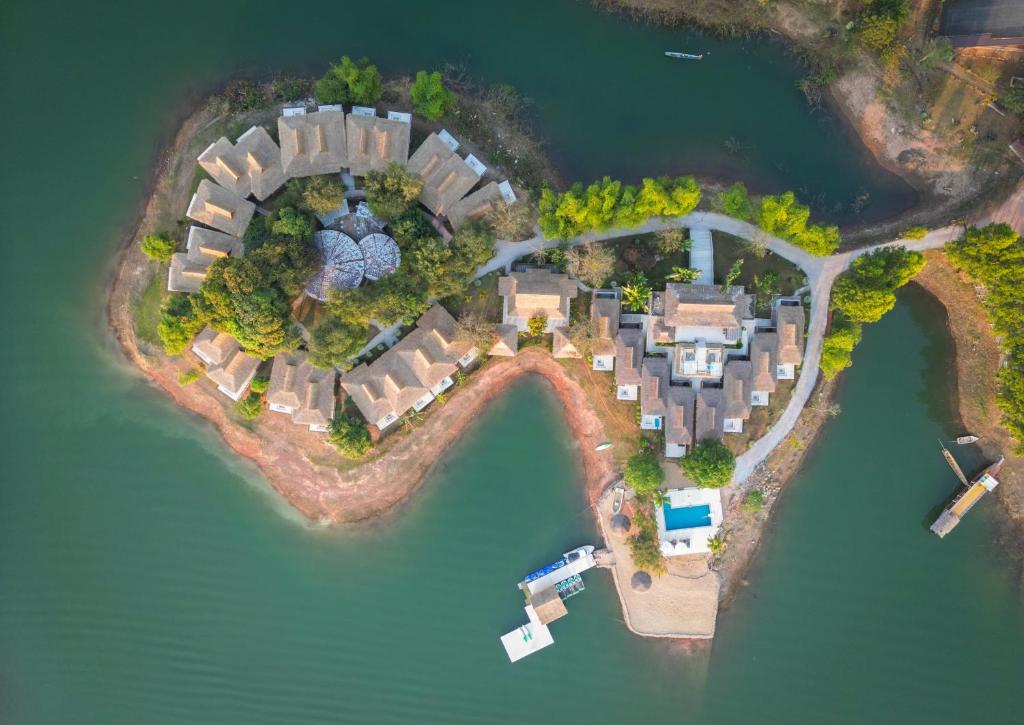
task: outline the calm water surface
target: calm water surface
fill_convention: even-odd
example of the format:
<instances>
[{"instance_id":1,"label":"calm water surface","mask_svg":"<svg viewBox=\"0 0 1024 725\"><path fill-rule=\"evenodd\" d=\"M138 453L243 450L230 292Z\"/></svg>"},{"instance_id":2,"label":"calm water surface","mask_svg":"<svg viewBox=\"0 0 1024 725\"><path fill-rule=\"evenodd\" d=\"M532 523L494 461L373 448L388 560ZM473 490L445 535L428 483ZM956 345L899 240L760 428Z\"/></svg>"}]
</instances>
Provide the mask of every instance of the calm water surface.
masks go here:
<instances>
[{"instance_id":1,"label":"calm water surface","mask_svg":"<svg viewBox=\"0 0 1024 725\"><path fill-rule=\"evenodd\" d=\"M207 427L181 412L125 369L104 330L101 286L119 235L128 224L167 115L186 96L238 70L309 69L340 53L370 53L389 71L461 59L486 81L510 81L537 100L537 117L561 161L577 176L717 166L721 139L747 128L752 175L820 189L841 199L878 179L857 154L834 143L834 127L806 113L790 86L799 73L770 44L720 44L691 34L620 24L572 2L525 3L513 30L496 3L453 4L445 14L424 4L287 6L253 3L93 6L41 2L0 6L0 85L10 106L0 119L5 168L1 177L5 380L0 463L0 723L531 722L543 717L566 722L1007 722L1020 711L1024 625L1020 586L992 544L991 501L941 543L924 528L928 514L956 485L935 449L935 437L951 432L941 373L950 363L937 309L911 290L886 320L870 328L841 394L842 413L785 499L748 588L722 619L712 650L691 656L627 635L608 576L596 571L555 631L557 646L513 668L496 639L523 617L515 580L564 549L595 537L560 414L541 382L524 381L486 413L411 504L377 525L347 532L311 530L286 513L252 471L225 452ZM700 42L721 65L660 66L643 54ZM647 104L669 73L694 75L657 108ZM774 103L752 115L741 112L744 100L762 93ZM620 101L626 87L639 99L627 110ZM757 84L744 75L742 63L758 70Z\"/></svg>"}]
</instances>

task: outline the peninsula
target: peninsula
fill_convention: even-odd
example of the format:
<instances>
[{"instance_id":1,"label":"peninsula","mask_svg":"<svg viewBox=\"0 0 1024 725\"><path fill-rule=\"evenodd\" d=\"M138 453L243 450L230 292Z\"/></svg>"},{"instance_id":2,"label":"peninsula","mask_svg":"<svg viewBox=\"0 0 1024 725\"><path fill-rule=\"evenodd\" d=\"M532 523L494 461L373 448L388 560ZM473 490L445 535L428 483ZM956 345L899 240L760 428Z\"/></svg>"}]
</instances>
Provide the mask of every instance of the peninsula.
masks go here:
<instances>
[{"instance_id":1,"label":"peninsula","mask_svg":"<svg viewBox=\"0 0 1024 725\"><path fill-rule=\"evenodd\" d=\"M933 229L911 228L895 240L843 251L838 228L816 224L792 192L753 198L740 183L707 194L693 177L646 178L636 187L608 179L560 188L541 154L516 124L481 105L473 115L495 125L478 146L441 74L421 72L411 84L385 84L374 66L342 57L316 84L237 85L187 118L162 166L139 228L123 251L111 290L110 321L127 356L180 405L213 422L232 450L255 461L279 494L310 520L335 524L368 520L405 501L490 400L524 374L542 375L555 390L580 450L587 490L608 549L600 563L612 571L629 629L640 635L694 639L712 638L720 597L734 591L780 489L828 416L832 381L851 361L863 325L879 320L895 303L894 293L923 269L926 251L952 247L965 260L990 237L960 222ZM1014 197L991 218L1020 202Z\"/></svg>"}]
</instances>

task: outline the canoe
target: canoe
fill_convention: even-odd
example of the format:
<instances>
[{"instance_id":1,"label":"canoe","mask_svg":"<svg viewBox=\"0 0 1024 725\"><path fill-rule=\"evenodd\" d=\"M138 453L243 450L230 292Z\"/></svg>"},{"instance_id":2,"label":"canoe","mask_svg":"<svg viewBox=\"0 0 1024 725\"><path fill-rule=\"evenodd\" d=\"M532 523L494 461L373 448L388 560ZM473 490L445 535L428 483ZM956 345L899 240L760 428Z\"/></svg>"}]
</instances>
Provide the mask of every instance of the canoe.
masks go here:
<instances>
[{"instance_id":1,"label":"canoe","mask_svg":"<svg viewBox=\"0 0 1024 725\"><path fill-rule=\"evenodd\" d=\"M611 442L603 442L595 447L594 451L601 451L606 450L612 447L613 443Z\"/></svg>"},{"instance_id":2,"label":"canoe","mask_svg":"<svg viewBox=\"0 0 1024 725\"><path fill-rule=\"evenodd\" d=\"M673 51L665 51L665 56L673 58L691 60L701 60L704 54L695 54L685 53Z\"/></svg>"}]
</instances>

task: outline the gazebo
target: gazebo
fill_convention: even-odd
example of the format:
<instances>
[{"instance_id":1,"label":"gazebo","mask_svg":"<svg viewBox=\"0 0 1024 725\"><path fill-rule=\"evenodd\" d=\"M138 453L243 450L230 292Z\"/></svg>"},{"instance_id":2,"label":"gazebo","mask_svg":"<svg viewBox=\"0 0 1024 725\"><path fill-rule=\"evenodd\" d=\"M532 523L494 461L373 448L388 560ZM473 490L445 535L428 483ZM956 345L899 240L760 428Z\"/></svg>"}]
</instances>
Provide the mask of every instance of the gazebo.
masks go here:
<instances>
[{"instance_id":1,"label":"gazebo","mask_svg":"<svg viewBox=\"0 0 1024 725\"><path fill-rule=\"evenodd\" d=\"M639 592L645 592L649 591L652 585L652 579L650 574L644 571L636 571L631 578L631 586L634 591Z\"/></svg>"},{"instance_id":2,"label":"gazebo","mask_svg":"<svg viewBox=\"0 0 1024 725\"><path fill-rule=\"evenodd\" d=\"M610 527L613 532L623 534L629 532L631 525L631 521L625 514L619 513L612 516L610 522Z\"/></svg>"},{"instance_id":3,"label":"gazebo","mask_svg":"<svg viewBox=\"0 0 1024 725\"><path fill-rule=\"evenodd\" d=\"M343 290L357 287L362 280L364 273L364 261L361 249L351 237L339 231L328 229L314 233L314 243L321 256L322 267L307 284L306 291L312 297L320 301L325 302L331 289Z\"/></svg>"},{"instance_id":4,"label":"gazebo","mask_svg":"<svg viewBox=\"0 0 1024 725\"><path fill-rule=\"evenodd\" d=\"M372 233L360 240L359 245L364 262L364 269L363 273L368 280L375 281L396 271L401 261L400 249L394 239L383 233Z\"/></svg>"}]
</instances>

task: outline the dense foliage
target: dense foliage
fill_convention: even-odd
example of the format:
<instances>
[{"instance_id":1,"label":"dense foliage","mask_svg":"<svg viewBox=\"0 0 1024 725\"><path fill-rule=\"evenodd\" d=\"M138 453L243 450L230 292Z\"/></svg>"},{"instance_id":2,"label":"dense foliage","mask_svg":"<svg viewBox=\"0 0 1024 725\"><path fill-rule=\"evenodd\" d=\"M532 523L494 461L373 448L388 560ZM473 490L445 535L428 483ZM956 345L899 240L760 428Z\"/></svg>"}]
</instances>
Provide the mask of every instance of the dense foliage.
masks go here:
<instances>
[{"instance_id":1,"label":"dense foliage","mask_svg":"<svg viewBox=\"0 0 1024 725\"><path fill-rule=\"evenodd\" d=\"M312 331L309 346L309 360L315 366L327 369L334 367L346 371L352 367L351 359L369 342L365 325L357 324L349 324L335 315L328 313Z\"/></svg>"},{"instance_id":2,"label":"dense foliage","mask_svg":"<svg viewBox=\"0 0 1024 725\"><path fill-rule=\"evenodd\" d=\"M371 171L364 177L364 185L367 197L367 205L377 217L391 222L401 217L414 207L423 187L423 179L407 170L399 164L392 162L384 171Z\"/></svg>"},{"instance_id":3,"label":"dense foliage","mask_svg":"<svg viewBox=\"0 0 1024 725\"><path fill-rule=\"evenodd\" d=\"M205 319L197 314L188 295L182 294L169 294L162 307L158 331L165 353L169 355L179 355L185 350L192 339L205 325Z\"/></svg>"},{"instance_id":4,"label":"dense foliage","mask_svg":"<svg viewBox=\"0 0 1024 725\"><path fill-rule=\"evenodd\" d=\"M661 553L656 520L653 514L648 510L635 510L632 523L635 532L628 537L627 541L634 564L638 569L653 573L663 573L665 569L665 564Z\"/></svg>"},{"instance_id":5,"label":"dense foliage","mask_svg":"<svg viewBox=\"0 0 1024 725\"><path fill-rule=\"evenodd\" d=\"M721 488L730 482L735 465L735 457L728 447L719 440L708 439L698 442L686 457L682 459L681 465L684 471L700 488Z\"/></svg>"},{"instance_id":6,"label":"dense foliage","mask_svg":"<svg viewBox=\"0 0 1024 725\"><path fill-rule=\"evenodd\" d=\"M317 101L323 104L353 103L371 106L379 101L383 92L381 75L375 65L370 64L366 57L354 62L349 56L343 56L336 64L332 64L326 74L316 82L314 88Z\"/></svg>"},{"instance_id":7,"label":"dense foliage","mask_svg":"<svg viewBox=\"0 0 1024 725\"><path fill-rule=\"evenodd\" d=\"M328 439L341 454L352 459L360 459L368 453L372 444L367 425L344 414L340 414L331 421Z\"/></svg>"},{"instance_id":8,"label":"dense foliage","mask_svg":"<svg viewBox=\"0 0 1024 725\"><path fill-rule=\"evenodd\" d=\"M742 182L736 182L718 195L717 200L717 206L725 214L746 221L751 221L754 216L754 209L749 197L747 189Z\"/></svg>"},{"instance_id":9,"label":"dense foliage","mask_svg":"<svg viewBox=\"0 0 1024 725\"><path fill-rule=\"evenodd\" d=\"M831 226L808 225L810 211L808 207L799 203L792 191L780 195L763 197L756 214L756 224L765 231L788 241L812 254L819 256L827 256L838 248L840 241L838 227Z\"/></svg>"},{"instance_id":10,"label":"dense foliage","mask_svg":"<svg viewBox=\"0 0 1024 725\"><path fill-rule=\"evenodd\" d=\"M889 246L861 256L855 259L848 270L837 279L833 288L832 304L850 319L859 322L876 322L895 305L895 290L909 282L925 265L924 255L901 246Z\"/></svg>"},{"instance_id":11,"label":"dense foliage","mask_svg":"<svg viewBox=\"0 0 1024 725\"><path fill-rule=\"evenodd\" d=\"M237 405L237 410L242 417L247 420L254 420L260 415L261 409L261 396L257 393L253 392L243 399Z\"/></svg>"},{"instance_id":12,"label":"dense foliage","mask_svg":"<svg viewBox=\"0 0 1024 725\"><path fill-rule=\"evenodd\" d=\"M566 269L570 275L579 279L591 287L601 287L614 273L616 261L616 257L612 250L603 245L595 243L593 244L576 246L566 251Z\"/></svg>"},{"instance_id":13,"label":"dense foliage","mask_svg":"<svg viewBox=\"0 0 1024 725\"><path fill-rule=\"evenodd\" d=\"M502 200L495 203L484 219L494 232L498 239L513 241L520 241L534 235L534 220L530 205L522 202L508 203Z\"/></svg>"},{"instance_id":14,"label":"dense foliage","mask_svg":"<svg viewBox=\"0 0 1024 725\"><path fill-rule=\"evenodd\" d=\"M830 333L823 340L820 364L820 368L824 376L831 381L838 373L852 365L852 352L861 339L861 324L850 320L840 313L834 313Z\"/></svg>"},{"instance_id":15,"label":"dense foliage","mask_svg":"<svg viewBox=\"0 0 1024 725\"><path fill-rule=\"evenodd\" d=\"M636 270L629 273L622 288L622 304L629 311L635 313L647 313L653 288L642 271Z\"/></svg>"},{"instance_id":16,"label":"dense foliage","mask_svg":"<svg viewBox=\"0 0 1024 725\"><path fill-rule=\"evenodd\" d=\"M581 183L574 184L568 191L559 194L546 187L541 191L539 225L545 235L552 238L571 239L589 231L602 231L617 227L635 227L652 217L673 217L687 214L697 207L701 197L701 190L695 179L688 177L643 179L640 187L624 185L607 177L586 187Z\"/></svg>"},{"instance_id":17,"label":"dense foliage","mask_svg":"<svg viewBox=\"0 0 1024 725\"><path fill-rule=\"evenodd\" d=\"M911 11L910 0L869 0L864 3L864 9L856 25L856 35L861 45L877 54L886 66L895 67L906 53L906 47L901 41L900 32Z\"/></svg>"},{"instance_id":18,"label":"dense foliage","mask_svg":"<svg viewBox=\"0 0 1024 725\"><path fill-rule=\"evenodd\" d=\"M321 175L311 177L307 180L303 190L302 196L304 204L307 208L316 214L325 214L340 208L344 198L344 186L335 176Z\"/></svg>"},{"instance_id":19,"label":"dense foliage","mask_svg":"<svg viewBox=\"0 0 1024 725\"><path fill-rule=\"evenodd\" d=\"M1005 364L999 372L999 390L997 401L1003 415L1003 425L1018 442L1018 454L1024 454L1024 293L1024 240L1005 224L991 224L981 229L971 228L959 239L946 245L946 252L951 262L962 270L974 281L985 287L984 306L1006 357Z\"/></svg>"},{"instance_id":20,"label":"dense foliage","mask_svg":"<svg viewBox=\"0 0 1024 725\"><path fill-rule=\"evenodd\" d=\"M626 485L634 489L637 497L642 500L651 500L664 481L664 471L656 455L649 449L644 449L630 458L627 463L624 476Z\"/></svg>"},{"instance_id":21,"label":"dense foliage","mask_svg":"<svg viewBox=\"0 0 1024 725\"><path fill-rule=\"evenodd\" d=\"M148 257L156 261L165 263L170 261L172 256L176 250L176 242L164 234L157 233L146 235L140 242L140 250Z\"/></svg>"},{"instance_id":22,"label":"dense foliage","mask_svg":"<svg viewBox=\"0 0 1024 725\"><path fill-rule=\"evenodd\" d=\"M754 489L749 491L745 494L741 505L744 512L752 514L760 511L765 506L765 497L761 490Z\"/></svg>"},{"instance_id":23,"label":"dense foliage","mask_svg":"<svg viewBox=\"0 0 1024 725\"><path fill-rule=\"evenodd\" d=\"M416 113L431 121L437 120L454 110L457 102L454 94L445 87L440 72L435 71L431 73L422 70L417 72L415 79L410 88L410 93Z\"/></svg>"}]
</instances>

